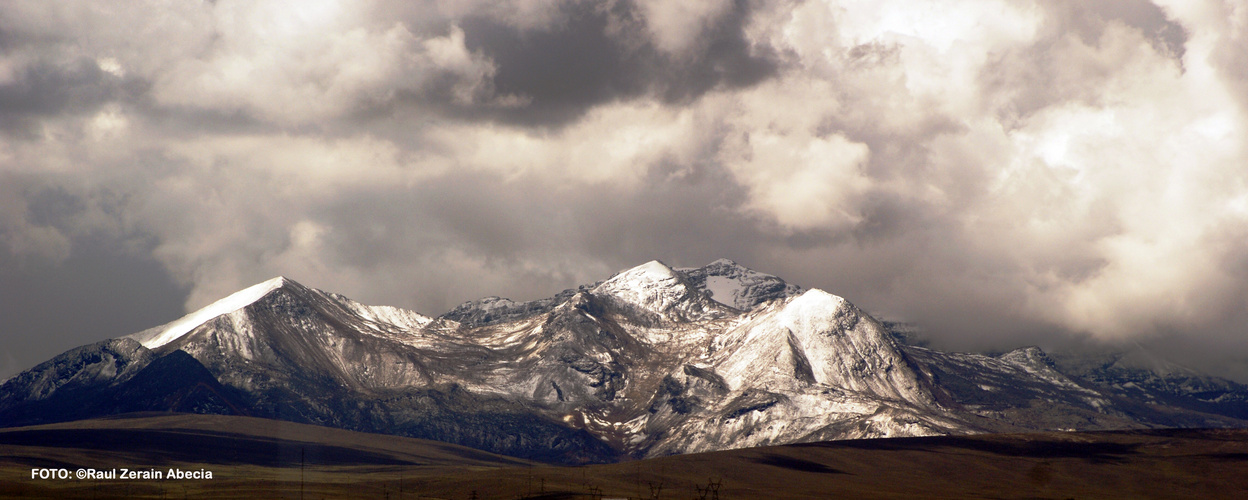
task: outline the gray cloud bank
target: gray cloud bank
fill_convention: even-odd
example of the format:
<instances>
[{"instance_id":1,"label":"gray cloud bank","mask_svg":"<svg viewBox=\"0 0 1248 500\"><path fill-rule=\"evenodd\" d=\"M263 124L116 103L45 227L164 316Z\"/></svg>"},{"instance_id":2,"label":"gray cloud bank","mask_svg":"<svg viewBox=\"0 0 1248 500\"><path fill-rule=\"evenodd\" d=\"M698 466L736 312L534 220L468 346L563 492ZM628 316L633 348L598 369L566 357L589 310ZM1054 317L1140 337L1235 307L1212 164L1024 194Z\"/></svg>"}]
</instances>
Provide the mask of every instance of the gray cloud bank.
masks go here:
<instances>
[{"instance_id":1,"label":"gray cloud bank","mask_svg":"<svg viewBox=\"0 0 1248 500\"><path fill-rule=\"evenodd\" d=\"M69 347L151 326L277 274L370 303L406 306L431 315L483 294L535 299L657 257L672 265L701 265L723 256L805 286L825 288L877 313L922 324L939 347L966 350L1144 343L1165 348L1185 364L1242 379L1248 378L1248 16L1248 7L1229 1L732 1L379 1L51 2L18 0L0 7L0 339L7 348L0 375L12 374Z\"/></svg>"}]
</instances>

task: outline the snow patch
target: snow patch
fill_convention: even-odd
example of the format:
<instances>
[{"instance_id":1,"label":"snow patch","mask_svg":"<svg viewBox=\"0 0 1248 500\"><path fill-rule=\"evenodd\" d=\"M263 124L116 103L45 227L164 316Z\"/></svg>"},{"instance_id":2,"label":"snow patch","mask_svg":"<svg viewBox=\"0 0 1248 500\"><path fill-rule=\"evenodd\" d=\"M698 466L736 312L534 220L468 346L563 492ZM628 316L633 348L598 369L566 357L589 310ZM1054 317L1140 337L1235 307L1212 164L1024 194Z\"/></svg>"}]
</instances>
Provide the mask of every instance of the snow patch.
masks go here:
<instances>
[{"instance_id":1,"label":"snow patch","mask_svg":"<svg viewBox=\"0 0 1248 500\"><path fill-rule=\"evenodd\" d=\"M797 297L794 301L790 303L790 307L798 307L810 313L835 313L846 301L842 297L832 294L820 289L810 289ZM808 310L813 308L817 310Z\"/></svg>"},{"instance_id":2,"label":"snow patch","mask_svg":"<svg viewBox=\"0 0 1248 500\"><path fill-rule=\"evenodd\" d=\"M654 260L620 273L594 288L591 293L601 296L612 296L631 304L649 309L656 312L663 311L680 300L688 291L675 272L659 261Z\"/></svg>"},{"instance_id":3,"label":"snow patch","mask_svg":"<svg viewBox=\"0 0 1248 500\"><path fill-rule=\"evenodd\" d=\"M745 288L740 280L722 276L708 276L706 280L706 288L711 292L713 300L722 304L732 307L738 307L737 302L737 298Z\"/></svg>"},{"instance_id":4,"label":"snow patch","mask_svg":"<svg viewBox=\"0 0 1248 500\"><path fill-rule=\"evenodd\" d=\"M623 272L599 286L598 289L618 289L650 285L660 282L673 281L677 279L675 272L657 260L653 260Z\"/></svg>"},{"instance_id":5,"label":"snow patch","mask_svg":"<svg viewBox=\"0 0 1248 500\"><path fill-rule=\"evenodd\" d=\"M390 306L373 306L365 305L343 297L334 297L349 306L358 316L375 324L385 324L397 326L405 330L414 331L427 327L433 320L431 318L406 309Z\"/></svg>"}]
</instances>

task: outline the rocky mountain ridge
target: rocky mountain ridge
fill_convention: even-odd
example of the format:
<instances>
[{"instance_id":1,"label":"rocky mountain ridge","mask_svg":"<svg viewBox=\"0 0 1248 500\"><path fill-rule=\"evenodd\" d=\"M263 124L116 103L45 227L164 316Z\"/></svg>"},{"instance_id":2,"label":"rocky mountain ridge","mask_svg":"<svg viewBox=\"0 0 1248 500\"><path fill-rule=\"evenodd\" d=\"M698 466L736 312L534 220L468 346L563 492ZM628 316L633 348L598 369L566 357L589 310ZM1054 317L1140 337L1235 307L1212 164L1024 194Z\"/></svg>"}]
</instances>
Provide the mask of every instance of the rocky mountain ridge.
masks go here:
<instances>
[{"instance_id":1,"label":"rocky mountain ridge","mask_svg":"<svg viewBox=\"0 0 1248 500\"><path fill-rule=\"evenodd\" d=\"M0 385L0 425L20 425L135 411L162 410L247 415L446 441L516 456L571 463L836 439L957 434L1006 430L1096 429L1159 426L1240 426L1248 422L1204 407L1165 407L1061 372L1041 350L1029 347L998 356L941 352L900 343L887 327L842 298L818 289L806 290L724 259L703 267L674 269L655 260L541 301L521 302L495 297L468 302L437 318L387 306L369 306L280 277L250 287L171 323L131 335L71 350ZM1229 394L1248 394L1235 386Z\"/></svg>"}]
</instances>

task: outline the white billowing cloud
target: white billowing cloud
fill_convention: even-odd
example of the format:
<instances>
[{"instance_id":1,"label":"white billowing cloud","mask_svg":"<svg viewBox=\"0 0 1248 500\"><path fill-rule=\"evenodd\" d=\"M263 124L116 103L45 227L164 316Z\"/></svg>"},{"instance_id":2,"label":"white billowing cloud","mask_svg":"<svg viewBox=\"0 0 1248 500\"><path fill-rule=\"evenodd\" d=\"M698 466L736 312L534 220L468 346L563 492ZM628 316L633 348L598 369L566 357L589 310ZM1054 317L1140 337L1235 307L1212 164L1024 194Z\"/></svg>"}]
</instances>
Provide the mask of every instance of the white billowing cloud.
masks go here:
<instances>
[{"instance_id":1,"label":"white billowing cloud","mask_svg":"<svg viewBox=\"0 0 1248 500\"><path fill-rule=\"evenodd\" d=\"M1227 225L1244 227L1248 220L1228 209L1228 204L1243 193L1244 177L1227 171L1227 165L1246 165L1243 152L1227 153L1227 140L1205 134L1203 120L1188 117L1161 129L1153 123L1137 121L1139 110L1118 109L1112 123L1121 133L1095 144L1077 143L1063 158L1076 168L1088 171L1084 178L1070 181L1083 188L1088 198L1110 204L1115 211L1118 230L1096 241L1070 243L1090 245L1106 263L1096 274L1083 281L1065 283L1053 294L1039 297L1057 300L1067 325L1118 338L1162 326L1204 324L1221 311L1211 310L1205 298L1213 289L1224 288L1226 251L1218 242L1229 235L1222 234ZM1237 134L1243 136L1246 132L1240 124Z\"/></svg>"},{"instance_id":2,"label":"white billowing cloud","mask_svg":"<svg viewBox=\"0 0 1248 500\"><path fill-rule=\"evenodd\" d=\"M732 8L732 0L694 0L675 2L659 0L640 0L638 4L646 25L653 38L654 44L659 50L676 55L682 55L697 43L704 30Z\"/></svg>"},{"instance_id":3,"label":"white billowing cloud","mask_svg":"<svg viewBox=\"0 0 1248 500\"><path fill-rule=\"evenodd\" d=\"M471 247L454 222L481 223L473 218L459 219L456 214L434 215L425 197L437 194L424 186L472 165L468 151L451 150L428 154L409 154L390 141L365 135L333 139L280 135L210 136L168 142L164 154L179 167L146 180L152 187L136 193L129 213L135 224L160 237L154 254L189 291L186 310L193 310L237 290L276 275L285 275L305 283L372 303L402 305L434 315L461 301L488 293L518 295L526 292L523 276L530 282L547 283L571 273L580 281L598 276L581 270L610 271L586 258L556 254L528 255L502 262ZM555 190L563 172L576 172L569 166L562 170L523 170L512 173L514 177L537 178ZM467 200L468 205L490 204L484 192L481 200ZM484 134L470 142L489 141L493 134ZM499 219L513 220L512 214L498 214ZM376 251L381 257L355 255ZM501 175L497 170L485 170L486 175ZM467 147L460 143L447 143L447 147Z\"/></svg>"},{"instance_id":4,"label":"white billowing cloud","mask_svg":"<svg viewBox=\"0 0 1248 500\"><path fill-rule=\"evenodd\" d=\"M840 36L857 44L872 41L910 41L944 54L955 49L959 51L982 51L1006 44L1032 40L1042 20L1038 7L1031 2L966 0L873 1L865 0L850 0L837 2L814 2L835 4L842 13L838 27Z\"/></svg>"},{"instance_id":5,"label":"white billowing cloud","mask_svg":"<svg viewBox=\"0 0 1248 500\"><path fill-rule=\"evenodd\" d=\"M577 123L555 132L500 125L463 124L451 125L428 131L425 139L436 146L445 162L475 170L493 172L508 178L531 175L561 184L582 183L592 184L609 182L624 190L635 188L652 165L663 160L684 164L695 161L696 146L704 140L693 112L668 109L654 102L630 102L604 105L591 111Z\"/></svg>"},{"instance_id":6,"label":"white billowing cloud","mask_svg":"<svg viewBox=\"0 0 1248 500\"><path fill-rule=\"evenodd\" d=\"M741 175L752 188L751 206L770 212L782 225L800 228L827 227L838 228L862 221L860 215L846 211L843 207L853 204L846 199L866 189L870 182L858 171L869 151L863 144L850 142L837 134L828 138L795 139L789 136L758 134L749 146L750 165L737 165L736 171L747 171ZM788 165L787 169L781 170L778 165ZM765 164L770 168L757 168Z\"/></svg>"},{"instance_id":7,"label":"white billowing cloud","mask_svg":"<svg viewBox=\"0 0 1248 500\"><path fill-rule=\"evenodd\" d=\"M156 81L155 95L162 104L232 112L241 110L280 124L301 124L339 117L354 110L387 103L402 91L418 93L446 78L452 79L451 94L456 102L467 104L489 96L487 85L495 69L488 60L465 49L463 31L453 27L447 36L417 37L399 22L386 26L371 26L351 14L346 6L334 1L296 2L292 5L274 1L260 4L221 2L213 9L216 38L201 57L182 60Z\"/></svg>"},{"instance_id":8,"label":"white billowing cloud","mask_svg":"<svg viewBox=\"0 0 1248 500\"><path fill-rule=\"evenodd\" d=\"M185 59L201 57L211 45L214 35L213 4L208 2L168 2L153 0L126 2L82 1L49 3L36 0L15 0L4 4L5 15L0 17L0 30L16 38L33 42L30 46L16 47L11 54L27 63L34 59L31 48L41 51L40 56L61 59L57 62L68 62L74 57L86 57L94 60L101 70L116 76L131 75L152 76Z\"/></svg>"},{"instance_id":9,"label":"white billowing cloud","mask_svg":"<svg viewBox=\"0 0 1248 500\"><path fill-rule=\"evenodd\" d=\"M714 111L722 113L723 126L729 131L719 150L719 161L751 192L747 208L766 214L784 226L797 229L828 228L843 230L861 221L861 216L856 212L857 198L871 187L871 181L861 169L870 152L865 145L851 141L839 134L819 131L824 114L833 113L838 106L834 86L822 81L798 78L772 81L744 93L733 95L723 107Z\"/></svg>"},{"instance_id":10,"label":"white billowing cloud","mask_svg":"<svg viewBox=\"0 0 1248 500\"><path fill-rule=\"evenodd\" d=\"M889 293L870 283L862 287L905 310L912 296L937 297L942 289L1010 287L996 306L1027 319L1109 339L1212 327L1227 318L1227 297L1244 291L1225 277L1242 244L1221 244L1227 227L1243 227L1243 214L1232 209L1248 190L1243 109L1217 58L1235 24L1199 8L1180 18L1192 35L1181 63L1139 29L1111 20L1091 39L1064 31L1035 4L1018 2L908 2L904 8L884 2L811 2L756 18L750 35L792 58L788 86L772 81L732 97L746 102L752 91L767 91L769 105L742 114L767 126L749 136L749 143L780 144L786 155L761 159L732 141L721 152L727 164L756 165L757 177L737 175L756 197L752 204L790 227L851 229L866 223L870 200L883 196L908 200L950 228L943 236L978 266L967 268L961 259L940 251L921 252L913 275L893 279L910 285ZM805 151L817 151L825 136L845 140L819 158L848 160L791 184L767 185L798 166ZM808 197L825 201L828 211L791 212ZM860 137L877 139L859 154L847 154L846 147L864 142ZM975 307L948 296L937 300L972 313ZM836 189L813 194L821 179ZM889 150L910 147L918 152L899 156ZM804 107L785 106L799 95ZM781 118L777 109L794 109Z\"/></svg>"},{"instance_id":11,"label":"white billowing cloud","mask_svg":"<svg viewBox=\"0 0 1248 500\"><path fill-rule=\"evenodd\" d=\"M211 180L213 175L228 174L264 182L273 181L275 190L270 195L275 198L304 196L323 198L345 188L364 188L380 186L407 185L427 174L421 165L408 163L400 150L391 142L365 135L327 140L319 137L277 134L271 135L211 136L167 143L165 151L171 158L184 161L184 167L171 178L184 179L193 184Z\"/></svg>"},{"instance_id":12,"label":"white billowing cloud","mask_svg":"<svg viewBox=\"0 0 1248 500\"><path fill-rule=\"evenodd\" d=\"M154 189L141 193L133 215L143 227L162 236L154 254L180 279L193 287L187 302L190 311L234 290L276 275L309 276L358 289L359 278L350 279L348 270L336 270L325 250L325 240L334 229L313 218L320 209L341 199L342 192L365 192L409 186L428 175L419 165L410 163L391 143L366 136L325 141L314 137L284 136L206 137L167 144L166 155L180 167L164 176L148 180Z\"/></svg>"},{"instance_id":13,"label":"white billowing cloud","mask_svg":"<svg viewBox=\"0 0 1248 500\"><path fill-rule=\"evenodd\" d=\"M125 69L117 59L110 57L105 57L97 59L97 65L101 71L103 71L115 77L121 78L125 76Z\"/></svg>"},{"instance_id":14,"label":"white billowing cloud","mask_svg":"<svg viewBox=\"0 0 1248 500\"><path fill-rule=\"evenodd\" d=\"M1021 241L1052 240L1071 253L1085 253L1100 262L1094 271L1080 276L1048 277L1051 284L1031 296L1033 315L1057 315L1060 324L1114 339L1164 328L1203 328L1224 314L1222 306L1207 300L1212 289L1224 288L1226 252L1218 243L1226 225L1243 225L1246 220L1226 209L1228 202L1244 194L1247 159L1243 146L1248 134L1242 115L1229 107L1234 99L1211 77L1198 44L1189 44L1183 71L1145 44L1138 35L1111 24L1095 47L1063 39L1062 66L1076 75L1059 75L1059 81L1077 82L1082 71L1104 82L1091 89L1070 89L1083 100L1052 106L1032 116L1012 135L1019 150L1008 176L1027 175L1019 170L1048 170L1056 176L1061 195L1048 200L1036 198L1043 185L1000 186L1022 198L1003 198L1000 204L1030 208L1033 226L1045 213L1072 212L1076 215L1064 225L1069 232L1018 231ZM1034 263L1055 262L1053 255L1023 256ZM1103 226L1091 234L1078 226L1099 223Z\"/></svg>"},{"instance_id":15,"label":"white billowing cloud","mask_svg":"<svg viewBox=\"0 0 1248 500\"><path fill-rule=\"evenodd\" d=\"M103 108L91 119L86 128L88 136L94 141L115 140L125 134L129 126L129 121L124 112L120 107L114 104Z\"/></svg>"},{"instance_id":16,"label":"white billowing cloud","mask_svg":"<svg viewBox=\"0 0 1248 500\"><path fill-rule=\"evenodd\" d=\"M845 77L859 81L854 85L885 84L889 90L864 88L872 99L880 99L893 105L915 99L926 99L925 106L939 105L959 113L970 113L978 86L978 71L993 54L1034 40L1044 19L1038 9L1026 2L994 1L948 1L930 0L918 2L834 1L813 0L796 4L790 11L758 15L749 32L755 40L795 56L804 74L840 83ZM923 115L912 108L905 111L908 119Z\"/></svg>"},{"instance_id":17,"label":"white billowing cloud","mask_svg":"<svg viewBox=\"0 0 1248 500\"><path fill-rule=\"evenodd\" d=\"M93 60L100 71L116 78L137 78L151 84L150 95L161 105L230 114L241 113L282 126L308 125L384 105L403 95L450 97L457 104L494 103L504 105L523 105L523 96L494 96L490 83L495 70L491 60L466 48L463 31L439 17L430 32L413 33L406 24L387 17L381 2L348 2L340 0L285 0L193 2L150 2L68 2L50 6L45 2L21 1L6 3L0 30L40 42L41 58L66 66L83 57ZM0 81L11 78L37 60L25 46L0 56Z\"/></svg>"},{"instance_id":18,"label":"white billowing cloud","mask_svg":"<svg viewBox=\"0 0 1248 500\"><path fill-rule=\"evenodd\" d=\"M454 25L449 36L426 39L422 44L424 58L428 61L424 70L432 73L439 72L451 75L457 79L452 88L452 97L455 102L461 104L473 104L484 98L492 97L489 86L490 80L494 73L494 65L481 56L469 53L464 43L464 32Z\"/></svg>"}]
</instances>

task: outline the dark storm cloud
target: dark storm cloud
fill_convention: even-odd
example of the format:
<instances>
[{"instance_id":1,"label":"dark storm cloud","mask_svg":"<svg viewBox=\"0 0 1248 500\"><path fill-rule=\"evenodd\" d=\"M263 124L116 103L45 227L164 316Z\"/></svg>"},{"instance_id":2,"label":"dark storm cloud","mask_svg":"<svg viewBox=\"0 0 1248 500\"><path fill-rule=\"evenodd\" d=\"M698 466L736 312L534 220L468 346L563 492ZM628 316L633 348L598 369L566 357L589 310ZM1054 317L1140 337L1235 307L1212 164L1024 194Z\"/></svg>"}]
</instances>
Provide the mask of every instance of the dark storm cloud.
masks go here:
<instances>
[{"instance_id":1,"label":"dark storm cloud","mask_svg":"<svg viewBox=\"0 0 1248 500\"><path fill-rule=\"evenodd\" d=\"M0 129L15 136L28 138L37 132L40 119L62 115L78 115L92 113L102 105L112 100L130 98L136 90L137 82L126 82L100 69L96 61L88 58L76 58L70 61L39 60L18 69L8 82L0 83Z\"/></svg>"},{"instance_id":2,"label":"dark storm cloud","mask_svg":"<svg viewBox=\"0 0 1248 500\"><path fill-rule=\"evenodd\" d=\"M646 186L625 197L614 196L612 186L602 185L581 195L579 209L573 215L579 226L578 232L588 255L611 255L617 266L632 266L631 262L647 262L646 257L663 260L674 266L701 266L723 256L746 261L756 260L760 249L776 237L769 227L739 210L745 199L745 192L729 173L714 165L705 165L674 176L660 167L651 170Z\"/></svg>"},{"instance_id":3,"label":"dark storm cloud","mask_svg":"<svg viewBox=\"0 0 1248 500\"><path fill-rule=\"evenodd\" d=\"M71 348L109 338L125 335L167 322L181 315L187 290L175 284L162 264L151 256L151 246L136 245L133 241L119 242L113 235L97 235L75 238L73 251L63 260L53 263L25 259L15 260L4 258L0 270L0 318L4 318L0 335L4 339L5 353L0 359L0 379ZM38 199L33 215L40 222L59 223L81 211L75 200L55 194L45 194Z\"/></svg>"},{"instance_id":4,"label":"dark storm cloud","mask_svg":"<svg viewBox=\"0 0 1248 500\"><path fill-rule=\"evenodd\" d=\"M687 102L712 89L749 86L773 75L779 69L775 56L764 49L750 47L743 31L751 16L751 4L746 1L735 1L728 12L714 21L691 54L671 55L656 48L647 33L637 5L631 1L607 2L575 2L566 4L557 22L550 26L524 29L490 17L472 16L462 20L466 46L489 57L497 69L493 82L497 93L531 98L528 105L491 114L509 122L532 125L565 123L576 118L597 104L652 94L669 103Z\"/></svg>"},{"instance_id":5,"label":"dark storm cloud","mask_svg":"<svg viewBox=\"0 0 1248 500\"><path fill-rule=\"evenodd\" d=\"M93 60L82 58L68 64L58 64L43 60L27 66L10 83L0 86L0 105L8 112L18 114L50 114L72 109L76 111L93 108L112 96L107 84L107 74L100 69Z\"/></svg>"},{"instance_id":6,"label":"dark storm cloud","mask_svg":"<svg viewBox=\"0 0 1248 500\"><path fill-rule=\"evenodd\" d=\"M55 227L87 211L84 201L61 188L54 187L50 189L39 190L27 197L28 220L34 225Z\"/></svg>"},{"instance_id":7,"label":"dark storm cloud","mask_svg":"<svg viewBox=\"0 0 1248 500\"><path fill-rule=\"evenodd\" d=\"M320 211L317 218L329 228L327 238L334 264L376 270L403 261L439 261L451 250L488 263L488 267L509 275L498 276L498 282L481 283L465 282L439 287L425 287L413 282L409 292L426 314L439 314L460 302L486 295L503 295L518 299L542 298L563 289L606 277L556 265L544 272L524 271L523 262L545 254L557 260L586 255L606 260L606 274L652 259L661 259L672 265L699 266L726 255L745 262L760 260L763 248L776 236L736 210L745 195L723 168L709 166L675 175L659 166L646 173L649 181L634 190L609 184L587 185L570 189L533 175L509 180L477 172L455 172L408 189L349 194Z\"/></svg>"}]
</instances>

